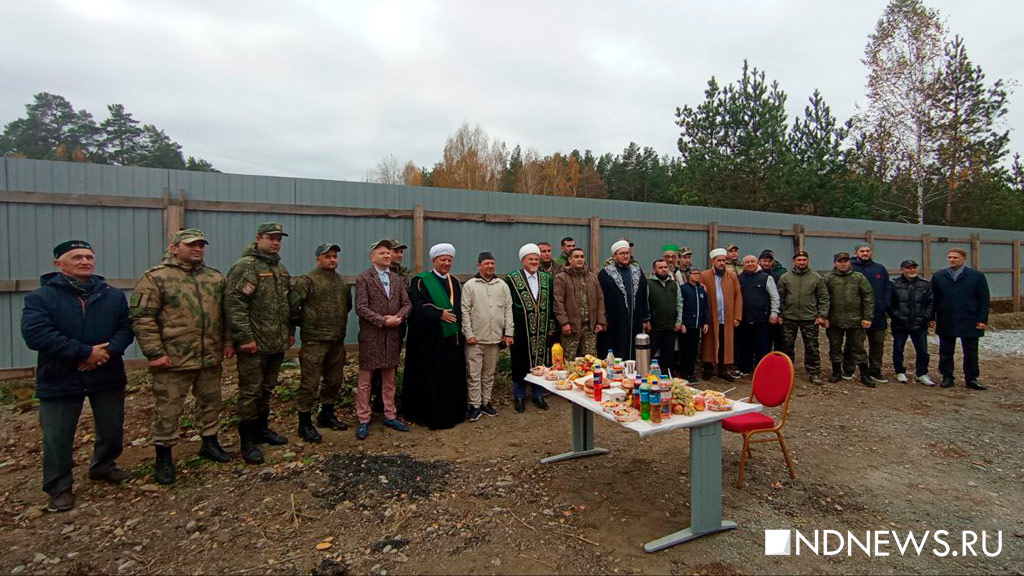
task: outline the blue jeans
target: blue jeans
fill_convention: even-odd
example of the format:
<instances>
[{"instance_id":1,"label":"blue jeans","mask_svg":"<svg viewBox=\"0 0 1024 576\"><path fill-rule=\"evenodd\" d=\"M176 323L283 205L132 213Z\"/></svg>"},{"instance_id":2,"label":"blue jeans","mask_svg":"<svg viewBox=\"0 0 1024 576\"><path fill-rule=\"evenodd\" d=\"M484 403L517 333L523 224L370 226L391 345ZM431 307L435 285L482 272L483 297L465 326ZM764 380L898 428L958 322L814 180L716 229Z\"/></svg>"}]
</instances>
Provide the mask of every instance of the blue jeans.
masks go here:
<instances>
[{"instance_id":1,"label":"blue jeans","mask_svg":"<svg viewBox=\"0 0 1024 576\"><path fill-rule=\"evenodd\" d=\"M526 399L526 387L530 385L531 391L531 398L541 398L545 389L543 387L530 384L524 381L515 380L513 383L513 393L514 399Z\"/></svg>"},{"instance_id":2,"label":"blue jeans","mask_svg":"<svg viewBox=\"0 0 1024 576\"><path fill-rule=\"evenodd\" d=\"M893 363L896 374L905 374L904 357L904 351L906 343L909 338L913 345L916 355L915 367L916 369L916 376L923 376L927 374L930 360L927 344L927 338L928 330L925 328L920 330L909 332L893 330Z\"/></svg>"}]
</instances>

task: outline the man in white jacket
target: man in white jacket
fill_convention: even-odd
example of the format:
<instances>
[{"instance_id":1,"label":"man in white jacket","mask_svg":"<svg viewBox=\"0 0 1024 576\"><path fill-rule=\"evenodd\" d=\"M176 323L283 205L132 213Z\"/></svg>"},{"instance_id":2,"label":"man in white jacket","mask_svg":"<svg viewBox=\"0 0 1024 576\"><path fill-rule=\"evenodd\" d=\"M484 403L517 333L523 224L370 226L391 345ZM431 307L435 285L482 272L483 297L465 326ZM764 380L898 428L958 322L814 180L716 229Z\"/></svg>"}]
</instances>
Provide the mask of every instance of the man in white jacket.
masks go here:
<instances>
[{"instance_id":1,"label":"man in white jacket","mask_svg":"<svg viewBox=\"0 0 1024 576\"><path fill-rule=\"evenodd\" d=\"M462 330L466 340L466 356L469 412L468 421L477 421L482 414L496 416L497 412L490 403L500 344L511 346L513 342L514 326L511 294L506 283L495 276L496 262L491 252L481 252L478 257L478 274L463 284L461 303L463 323Z\"/></svg>"}]
</instances>

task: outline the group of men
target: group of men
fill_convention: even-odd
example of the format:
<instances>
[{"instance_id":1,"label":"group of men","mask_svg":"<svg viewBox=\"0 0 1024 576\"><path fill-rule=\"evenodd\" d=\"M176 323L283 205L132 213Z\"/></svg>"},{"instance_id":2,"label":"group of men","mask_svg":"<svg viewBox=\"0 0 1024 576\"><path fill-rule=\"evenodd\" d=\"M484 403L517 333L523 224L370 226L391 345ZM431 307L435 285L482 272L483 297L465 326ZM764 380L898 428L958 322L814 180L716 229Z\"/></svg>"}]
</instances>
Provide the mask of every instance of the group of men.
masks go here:
<instances>
[{"instance_id":1,"label":"group of men","mask_svg":"<svg viewBox=\"0 0 1024 576\"><path fill-rule=\"evenodd\" d=\"M740 258L737 245L711 251L707 271L693 266L691 249L667 244L647 276L633 256L633 244L625 237L612 244L609 257L595 275L573 237L562 238L558 259L547 242L522 245L517 267L501 279L492 252L477 254L477 274L463 285L451 272L457 250L446 242L429 248L430 269L414 276L403 264L405 246L400 240L378 240L368 247L369 267L356 277L355 295L337 271L341 246L328 242L314 249L315 267L293 280L278 254L286 234L279 222L264 223L226 276L205 263L206 235L195 227L175 233L161 262L141 275L129 302L96 274L93 246L82 240L63 242L54 248L55 268L25 300L21 331L29 348L38 351L37 388L43 437L43 484L52 511L73 508L72 474L75 428L87 397L97 426L89 477L118 484L129 476L114 464L121 453L125 385L123 354L135 338L148 361L155 404L151 441L155 448L154 480L165 485L176 481L172 449L179 439L179 423L188 392L193 394L201 457L220 463L232 460L219 443L223 359L237 357L238 389L236 412L241 456L250 465L265 462L260 444L283 445L289 440L270 428L270 402L286 352L300 336L300 386L295 396L299 436L308 443L323 441L317 427L346 430L334 409L344 378L346 325L353 306L358 319L357 439L367 439L375 400L379 400L384 425L403 433L409 429L397 416L396 375L404 342L407 347L401 401L406 419L436 430L498 414L491 400L500 349L510 348L515 411L525 412L527 393L537 408L547 410L543 388L530 386L524 379L533 366L550 364L551 344L560 341L566 359L608 351L621 358L635 358L635 336L649 332L654 357L677 375L692 380L716 375L730 382L749 373L773 347L793 357L797 334L803 337L808 378L821 385L818 328L826 328L833 382L851 378L858 367L865 386L880 383L887 318L892 318L896 380L907 382L902 353L908 338L917 350L916 379L928 386L927 327L937 326L943 387L952 386L955 339L961 338L967 387L980 390L977 348L989 316L988 288L984 275L964 265L966 251L951 249L948 267L925 282L912 259L902 262L901 276L890 283L886 269L873 261L870 245L857 246L855 261L844 251L834 256L834 269L823 277L811 269L807 252L796 252L791 272L777 263L771 250Z\"/></svg>"}]
</instances>

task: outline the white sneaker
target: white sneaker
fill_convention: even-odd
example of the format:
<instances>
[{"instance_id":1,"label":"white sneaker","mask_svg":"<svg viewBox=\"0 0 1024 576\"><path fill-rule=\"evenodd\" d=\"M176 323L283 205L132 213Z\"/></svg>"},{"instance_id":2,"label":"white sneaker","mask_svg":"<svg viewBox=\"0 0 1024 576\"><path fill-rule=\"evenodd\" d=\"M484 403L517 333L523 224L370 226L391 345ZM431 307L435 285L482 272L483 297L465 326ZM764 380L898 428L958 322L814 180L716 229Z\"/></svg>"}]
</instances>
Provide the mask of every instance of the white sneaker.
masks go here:
<instances>
[{"instance_id":1,"label":"white sneaker","mask_svg":"<svg viewBox=\"0 0 1024 576\"><path fill-rule=\"evenodd\" d=\"M908 383L908 379L905 373L898 373L896 376L896 382L904 384Z\"/></svg>"},{"instance_id":2,"label":"white sneaker","mask_svg":"<svg viewBox=\"0 0 1024 576\"><path fill-rule=\"evenodd\" d=\"M916 377L917 382L923 385L931 387L931 386L935 386L935 383L926 375Z\"/></svg>"}]
</instances>

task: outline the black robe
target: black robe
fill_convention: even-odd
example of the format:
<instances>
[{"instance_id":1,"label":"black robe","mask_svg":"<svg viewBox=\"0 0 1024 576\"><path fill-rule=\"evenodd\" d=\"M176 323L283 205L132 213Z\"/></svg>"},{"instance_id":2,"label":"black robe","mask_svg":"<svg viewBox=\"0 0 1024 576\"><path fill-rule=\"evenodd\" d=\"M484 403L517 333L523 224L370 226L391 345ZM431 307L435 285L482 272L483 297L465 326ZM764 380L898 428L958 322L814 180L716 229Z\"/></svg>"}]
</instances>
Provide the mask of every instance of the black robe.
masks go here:
<instances>
[{"instance_id":1,"label":"black robe","mask_svg":"<svg viewBox=\"0 0 1024 576\"><path fill-rule=\"evenodd\" d=\"M538 269L538 298L534 299L526 281L525 272L521 269L506 275L506 282L511 293L514 324L514 343L511 348L511 372L510 376L513 381L522 381L533 366L540 365L548 366L550 362L549 334L558 327L554 315L554 296L553 281L550 275Z\"/></svg>"},{"instance_id":2,"label":"black robe","mask_svg":"<svg viewBox=\"0 0 1024 576\"><path fill-rule=\"evenodd\" d=\"M405 416L410 420L433 429L450 429L466 419L468 405L464 339L461 332L449 337L444 337L440 318L443 310L434 305L429 293L421 278L413 277L409 288L412 310L408 320L408 331L405 370L403 376L402 402ZM452 276L452 285L454 292L452 312L456 314L460 327L462 322L461 301L461 284ZM450 295L447 281L442 280L441 284L446 294Z\"/></svg>"},{"instance_id":3,"label":"black robe","mask_svg":"<svg viewBox=\"0 0 1024 576\"><path fill-rule=\"evenodd\" d=\"M615 356L624 359L635 359L635 336L643 331L643 323L649 320L648 289L647 280L638 265L632 265L628 268L620 268L613 263L599 271L598 278L604 296L607 324L607 331L599 335L598 356L603 358L609 348L613 350ZM620 272L625 273L626 279L622 281Z\"/></svg>"}]
</instances>

